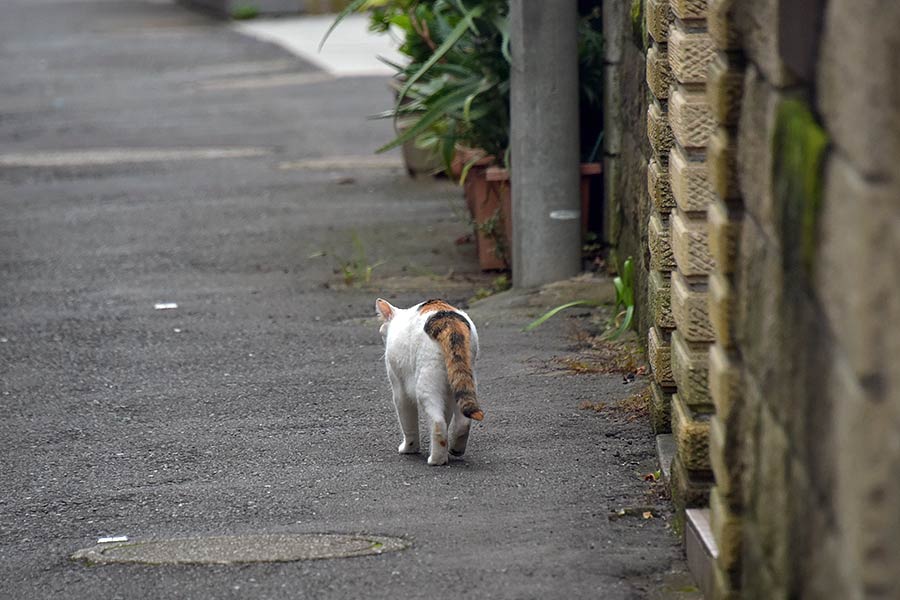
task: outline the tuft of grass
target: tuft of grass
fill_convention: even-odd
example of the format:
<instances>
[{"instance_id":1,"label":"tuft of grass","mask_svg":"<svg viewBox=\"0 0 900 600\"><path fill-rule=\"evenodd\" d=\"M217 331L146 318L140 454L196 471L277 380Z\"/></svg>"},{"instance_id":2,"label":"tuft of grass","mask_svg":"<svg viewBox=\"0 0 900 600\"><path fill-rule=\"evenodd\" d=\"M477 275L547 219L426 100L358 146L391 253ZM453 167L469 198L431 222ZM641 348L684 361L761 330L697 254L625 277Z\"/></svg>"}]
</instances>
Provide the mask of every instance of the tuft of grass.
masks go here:
<instances>
[{"instance_id":1,"label":"tuft of grass","mask_svg":"<svg viewBox=\"0 0 900 600\"><path fill-rule=\"evenodd\" d=\"M351 254L348 256L334 252L319 251L312 254L308 258L314 258L330 256L336 261L334 272L341 275L345 284L349 286L367 285L371 282L375 269L386 263L383 259L370 264L365 247L357 233L352 233Z\"/></svg>"},{"instance_id":2,"label":"tuft of grass","mask_svg":"<svg viewBox=\"0 0 900 600\"><path fill-rule=\"evenodd\" d=\"M489 297L493 295L511 289L512 284L507 274L504 273L493 279L489 288L481 288L477 289L474 296L470 299L469 303Z\"/></svg>"}]
</instances>

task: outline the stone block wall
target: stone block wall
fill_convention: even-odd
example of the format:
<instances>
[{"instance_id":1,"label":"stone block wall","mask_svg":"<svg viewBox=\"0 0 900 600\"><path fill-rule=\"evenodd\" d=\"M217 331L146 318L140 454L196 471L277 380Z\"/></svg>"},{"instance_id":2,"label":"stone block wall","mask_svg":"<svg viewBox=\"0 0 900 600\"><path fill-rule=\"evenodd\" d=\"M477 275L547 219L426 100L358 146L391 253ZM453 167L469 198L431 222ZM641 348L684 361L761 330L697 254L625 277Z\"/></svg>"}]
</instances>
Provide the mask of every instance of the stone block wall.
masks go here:
<instances>
[{"instance_id":1,"label":"stone block wall","mask_svg":"<svg viewBox=\"0 0 900 600\"><path fill-rule=\"evenodd\" d=\"M709 0L707 19L715 56L709 66L706 95L714 121L706 158L714 197L707 206L707 242L713 266L707 284L709 326L714 341L708 350L708 390L716 412L710 421L709 458L716 481L709 500L711 526L718 544L715 597L727 598L899 598L900 590L900 432L900 175L894 166L900 159L900 62L900 3L871 0L809 0L804 19L787 19L798 7L786 0ZM811 56L810 71L799 68Z\"/></svg>"},{"instance_id":2,"label":"stone block wall","mask_svg":"<svg viewBox=\"0 0 900 600\"><path fill-rule=\"evenodd\" d=\"M630 256L634 264L638 329L645 332L649 326L651 295L651 283L647 275L651 259L648 250L647 203L642 200L647 197L647 156L650 151L647 135L646 51L645 47L647 34L644 24L644 0L617 0L602 3L603 19L605 76L604 151L604 237L612 247L611 260L618 268Z\"/></svg>"},{"instance_id":3,"label":"stone block wall","mask_svg":"<svg viewBox=\"0 0 900 600\"><path fill-rule=\"evenodd\" d=\"M668 0L647 0L645 4L645 18L648 46L646 68L646 78L650 101L646 114L648 139L651 150L646 167L647 172L649 216L647 222L650 277L649 294L651 313L648 335L648 348L652 373L652 424L656 434L672 431L672 400L676 388L671 366L671 339L675 326L671 294L672 273L676 267L671 238L671 216L675 203L669 172L669 155L674 139L669 120L669 94L673 76L669 61L669 35L673 17Z\"/></svg>"},{"instance_id":4,"label":"stone block wall","mask_svg":"<svg viewBox=\"0 0 900 600\"><path fill-rule=\"evenodd\" d=\"M652 215L650 226L665 230L672 258L669 263L659 262L664 271L670 318L666 321L658 319L651 334L664 341L669 361L670 383L670 411L676 451L672 469L672 490L677 509L707 505L712 475L709 448L713 407L709 392L709 347L714 338L708 305L709 279L714 263L708 244L707 209L714 197L708 164L708 144L715 125L710 104L705 93L710 63L716 56L707 21L708 8L705 0L668 0L668 27L665 40L658 40L668 58L669 87L664 98L655 98L660 107L665 107L671 138L662 155L655 158L667 177L669 200L667 211ZM648 61L648 84L652 92L654 87Z\"/></svg>"},{"instance_id":5,"label":"stone block wall","mask_svg":"<svg viewBox=\"0 0 900 600\"><path fill-rule=\"evenodd\" d=\"M645 333L652 373L654 431L672 432L677 451L671 471L674 496L679 507L706 507L716 547L709 596L717 598L900 599L900 386L900 169L900 3L886 0L635 0L603 3L607 41L606 234L620 258L635 257L641 333Z\"/></svg>"}]
</instances>

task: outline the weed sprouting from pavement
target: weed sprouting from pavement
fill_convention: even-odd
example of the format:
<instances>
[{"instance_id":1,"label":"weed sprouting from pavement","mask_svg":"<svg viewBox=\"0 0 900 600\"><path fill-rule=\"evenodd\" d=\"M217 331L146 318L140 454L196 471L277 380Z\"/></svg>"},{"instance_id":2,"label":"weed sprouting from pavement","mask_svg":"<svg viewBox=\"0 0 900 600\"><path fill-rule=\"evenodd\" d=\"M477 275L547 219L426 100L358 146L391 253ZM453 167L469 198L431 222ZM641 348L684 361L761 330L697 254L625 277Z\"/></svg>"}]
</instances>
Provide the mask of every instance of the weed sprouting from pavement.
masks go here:
<instances>
[{"instance_id":1,"label":"weed sprouting from pavement","mask_svg":"<svg viewBox=\"0 0 900 600\"><path fill-rule=\"evenodd\" d=\"M374 271L378 267L386 263L383 259L370 264L364 244L358 234L354 232L351 237L351 254L347 256L334 251L319 251L312 254L309 258L331 256L335 262L334 273L341 275L344 283L348 286L366 285L371 283Z\"/></svg>"}]
</instances>

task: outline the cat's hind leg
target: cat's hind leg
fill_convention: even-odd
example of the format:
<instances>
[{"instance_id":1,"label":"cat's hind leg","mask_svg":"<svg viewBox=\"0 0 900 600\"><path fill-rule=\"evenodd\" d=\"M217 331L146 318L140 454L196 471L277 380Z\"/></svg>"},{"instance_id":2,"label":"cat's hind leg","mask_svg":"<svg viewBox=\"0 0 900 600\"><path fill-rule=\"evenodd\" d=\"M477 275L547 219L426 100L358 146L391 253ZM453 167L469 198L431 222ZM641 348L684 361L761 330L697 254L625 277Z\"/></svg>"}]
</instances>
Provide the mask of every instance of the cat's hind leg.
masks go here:
<instances>
[{"instance_id":1,"label":"cat's hind leg","mask_svg":"<svg viewBox=\"0 0 900 600\"><path fill-rule=\"evenodd\" d=\"M418 407L415 399L406 393L400 381L393 373L389 373L393 394L393 400L403 436L402 440L398 448L399 454L414 454L420 452L420 445L418 415Z\"/></svg>"},{"instance_id":2,"label":"cat's hind leg","mask_svg":"<svg viewBox=\"0 0 900 600\"><path fill-rule=\"evenodd\" d=\"M455 457L459 457L463 456L466 450L470 430L471 420L463 415L457 405L454 409L449 428L449 453Z\"/></svg>"},{"instance_id":3,"label":"cat's hind leg","mask_svg":"<svg viewBox=\"0 0 900 600\"><path fill-rule=\"evenodd\" d=\"M447 411L444 401L444 394L434 388L435 386L427 386L418 385L417 390L417 396L422 408L428 416L430 431L430 452L428 460L428 465L445 465L449 462L448 449L448 423L451 415Z\"/></svg>"}]
</instances>

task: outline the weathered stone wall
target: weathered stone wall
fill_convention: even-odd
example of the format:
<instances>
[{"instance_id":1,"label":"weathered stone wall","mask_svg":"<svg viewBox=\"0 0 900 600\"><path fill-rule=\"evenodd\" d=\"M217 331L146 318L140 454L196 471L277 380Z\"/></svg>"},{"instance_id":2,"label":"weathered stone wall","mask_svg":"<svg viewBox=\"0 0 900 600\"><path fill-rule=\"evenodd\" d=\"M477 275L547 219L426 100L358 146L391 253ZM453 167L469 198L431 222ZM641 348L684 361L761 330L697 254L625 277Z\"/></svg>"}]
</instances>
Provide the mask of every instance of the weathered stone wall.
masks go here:
<instances>
[{"instance_id":1,"label":"weathered stone wall","mask_svg":"<svg viewBox=\"0 0 900 600\"><path fill-rule=\"evenodd\" d=\"M717 412L711 422L710 457L716 485L710 497L711 524L718 543L716 596L753 598L900 598L900 345L900 120L900 3L874 0L808 1L806 20L792 19L787 0L709 0L709 24L717 56L710 69L707 96L716 120L708 160L715 195L708 209L709 245L715 266L709 281L709 315L715 341L709 352L709 390ZM812 57L810 72L803 72L804 51Z\"/></svg>"},{"instance_id":2,"label":"weathered stone wall","mask_svg":"<svg viewBox=\"0 0 900 600\"><path fill-rule=\"evenodd\" d=\"M649 316L647 288L648 284L647 272L648 266L646 215L646 163L649 150L646 137L645 46L641 7L644 0L616 0L603 3L603 15L605 58L604 182L605 186L605 238L613 247L611 258L619 266L630 256L634 260L638 330L646 333Z\"/></svg>"}]
</instances>

